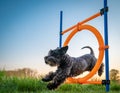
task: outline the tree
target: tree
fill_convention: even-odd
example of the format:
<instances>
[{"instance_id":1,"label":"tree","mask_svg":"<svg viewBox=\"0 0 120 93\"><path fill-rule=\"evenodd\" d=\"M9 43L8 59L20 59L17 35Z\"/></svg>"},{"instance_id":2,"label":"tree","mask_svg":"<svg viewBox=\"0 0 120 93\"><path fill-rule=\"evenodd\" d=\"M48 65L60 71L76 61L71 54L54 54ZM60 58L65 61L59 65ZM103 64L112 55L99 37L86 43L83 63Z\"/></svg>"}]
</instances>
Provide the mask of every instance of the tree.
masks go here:
<instances>
[{"instance_id":1,"label":"tree","mask_svg":"<svg viewBox=\"0 0 120 93\"><path fill-rule=\"evenodd\" d=\"M110 72L110 80L114 80L115 81L119 79L119 75L118 77L119 73L119 70L113 69L111 69Z\"/></svg>"}]
</instances>

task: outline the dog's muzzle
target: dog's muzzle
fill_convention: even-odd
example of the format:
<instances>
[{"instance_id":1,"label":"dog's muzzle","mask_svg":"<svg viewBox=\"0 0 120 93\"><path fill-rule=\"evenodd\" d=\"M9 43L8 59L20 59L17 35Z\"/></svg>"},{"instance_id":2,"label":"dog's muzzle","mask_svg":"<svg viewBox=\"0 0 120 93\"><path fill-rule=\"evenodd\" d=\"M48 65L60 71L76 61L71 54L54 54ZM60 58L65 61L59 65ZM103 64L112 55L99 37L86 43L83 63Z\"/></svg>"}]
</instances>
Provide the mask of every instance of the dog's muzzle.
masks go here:
<instances>
[{"instance_id":1,"label":"dog's muzzle","mask_svg":"<svg viewBox=\"0 0 120 93\"><path fill-rule=\"evenodd\" d=\"M55 58L50 56L45 56L44 59L46 64L50 65L51 66L56 66L57 65L56 62Z\"/></svg>"},{"instance_id":2,"label":"dog's muzzle","mask_svg":"<svg viewBox=\"0 0 120 93\"><path fill-rule=\"evenodd\" d=\"M48 56L45 56L44 59L46 64L48 64L47 60Z\"/></svg>"}]
</instances>

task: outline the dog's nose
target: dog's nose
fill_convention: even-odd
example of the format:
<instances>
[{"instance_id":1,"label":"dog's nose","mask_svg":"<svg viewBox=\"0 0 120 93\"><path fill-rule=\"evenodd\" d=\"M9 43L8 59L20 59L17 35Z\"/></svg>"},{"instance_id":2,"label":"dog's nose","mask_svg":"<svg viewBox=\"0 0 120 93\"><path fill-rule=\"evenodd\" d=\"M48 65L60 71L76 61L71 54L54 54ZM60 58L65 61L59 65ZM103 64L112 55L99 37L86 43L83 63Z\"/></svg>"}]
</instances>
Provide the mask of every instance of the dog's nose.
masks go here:
<instances>
[{"instance_id":1,"label":"dog's nose","mask_svg":"<svg viewBox=\"0 0 120 93\"><path fill-rule=\"evenodd\" d=\"M47 64L48 64L46 60L45 62Z\"/></svg>"},{"instance_id":2,"label":"dog's nose","mask_svg":"<svg viewBox=\"0 0 120 93\"><path fill-rule=\"evenodd\" d=\"M44 59L47 59L49 57L45 56Z\"/></svg>"}]
</instances>

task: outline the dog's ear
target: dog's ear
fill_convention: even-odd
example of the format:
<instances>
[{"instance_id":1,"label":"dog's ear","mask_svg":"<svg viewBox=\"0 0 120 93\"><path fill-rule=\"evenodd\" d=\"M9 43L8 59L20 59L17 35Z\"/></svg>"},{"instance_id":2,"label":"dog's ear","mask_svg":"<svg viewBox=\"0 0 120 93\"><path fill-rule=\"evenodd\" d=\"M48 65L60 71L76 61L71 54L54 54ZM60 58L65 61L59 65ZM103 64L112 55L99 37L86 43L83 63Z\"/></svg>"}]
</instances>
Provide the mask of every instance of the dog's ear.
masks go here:
<instances>
[{"instance_id":1,"label":"dog's ear","mask_svg":"<svg viewBox=\"0 0 120 93\"><path fill-rule=\"evenodd\" d=\"M61 55L63 55L67 52L68 48L68 46L64 46L66 47L63 47L59 50Z\"/></svg>"}]
</instances>

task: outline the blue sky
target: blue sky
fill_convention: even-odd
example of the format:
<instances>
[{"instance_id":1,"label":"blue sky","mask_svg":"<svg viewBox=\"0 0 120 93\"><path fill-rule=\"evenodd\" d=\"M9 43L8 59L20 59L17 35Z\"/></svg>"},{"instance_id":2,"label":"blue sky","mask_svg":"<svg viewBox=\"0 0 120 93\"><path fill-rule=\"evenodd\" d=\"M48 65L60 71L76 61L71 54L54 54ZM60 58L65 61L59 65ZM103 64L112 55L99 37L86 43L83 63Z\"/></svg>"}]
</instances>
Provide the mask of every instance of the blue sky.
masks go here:
<instances>
[{"instance_id":1,"label":"blue sky","mask_svg":"<svg viewBox=\"0 0 120 93\"><path fill-rule=\"evenodd\" d=\"M59 16L61 9L63 12L63 28L64 30L80 21L81 21L90 16L98 12L103 6L103 0L0 0L0 68L10 69L14 69L19 68L28 67L39 70L42 73L52 69L51 67L47 66L44 62L44 57L50 49L54 49L54 48L58 47L59 41ZM119 10L120 6L120 0L108 0L109 12L108 11L109 36L109 40L110 52L109 56L110 60L110 69L115 68L120 69L120 64L119 60L120 60L119 54L120 54L119 48L120 44L119 42L120 38L120 30L119 32L120 26L119 27L120 22L120 18L119 20L120 12ZM97 58L98 54L98 45L94 35L87 31L83 31L85 32L78 33L71 41L69 45L69 49L68 53L72 56L79 56L86 53L89 53L89 50L85 49L86 50L80 50L83 46L87 45L91 46L94 50ZM103 28L104 30L103 23L103 16L95 19L87 23L97 28L104 37ZM63 35L63 43L64 41L68 34Z\"/></svg>"}]
</instances>

